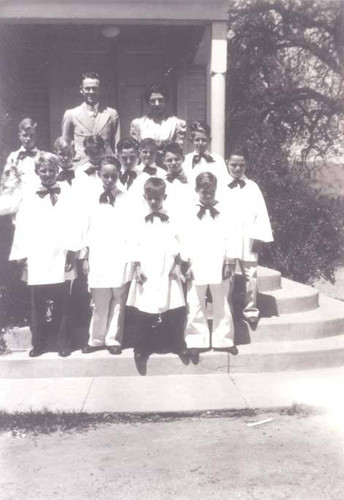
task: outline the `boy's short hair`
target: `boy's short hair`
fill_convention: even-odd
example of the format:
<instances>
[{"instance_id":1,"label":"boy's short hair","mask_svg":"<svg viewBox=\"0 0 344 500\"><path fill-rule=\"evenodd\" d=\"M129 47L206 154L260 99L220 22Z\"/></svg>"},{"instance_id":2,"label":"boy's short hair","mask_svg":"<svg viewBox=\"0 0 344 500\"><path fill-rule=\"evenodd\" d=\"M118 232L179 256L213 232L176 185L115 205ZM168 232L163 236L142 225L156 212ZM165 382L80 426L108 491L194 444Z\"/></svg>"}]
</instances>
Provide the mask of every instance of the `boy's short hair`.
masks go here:
<instances>
[{"instance_id":1,"label":"boy's short hair","mask_svg":"<svg viewBox=\"0 0 344 500\"><path fill-rule=\"evenodd\" d=\"M247 162L248 154L247 147L244 145L236 145L232 147L229 154L229 158L232 156L242 156Z\"/></svg>"},{"instance_id":2,"label":"boy's short hair","mask_svg":"<svg viewBox=\"0 0 344 500\"><path fill-rule=\"evenodd\" d=\"M146 138L142 140L139 145L139 150L143 150L145 148L151 149L155 151L157 151L157 145L156 141L151 138Z\"/></svg>"},{"instance_id":3,"label":"boy's short hair","mask_svg":"<svg viewBox=\"0 0 344 500\"><path fill-rule=\"evenodd\" d=\"M153 93L157 93L162 94L166 101L170 100L169 99L169 93L167 89L164 85L156 83L155 83L151 85L146 89L144 96L146 103L149 103L150 98Z\"/></svg>"},{"instance_id":4,"label":"boy's short hair","mask_svg":"<svg viewBox=\"0 0 344 500\"><path fill-rule=\"evenodd\" d=\"M163 150L163 158L169 152L175 154L184 158L184 153L182 148L181 145L175 142L170 142L166 144Z\"/></svg>"},{"instance_id":5,"label":"boy's short hair","mask_svg":"<svg viewBox=\"0 0 344 500\"><path fill-rule=\"evenodd\" d=\"M112 165L116 167L117 174L119 175L120 169L121 169L121 165L119 161L116 157L112 156L106 156L102 158L99 163L99 172L103 166L108 165Z\"/></svg>"},{"instance_id":6,"label":"boy's short hair","mask_svg":"<svg viewBox=\"0 0 344 500\"><path fill-rule=\"evenodd\" d=\"M74 150L74 140L73 142L70 138L63 136L61 136L57 138L54 143L54 150L55 152L63 150L67 148L73 148Z\"/></svg>"},{"instance_id":7,"label":"boy's short hair","mask_svg":"<svg viewBox=\"0 0 344 500\"><path fill-rule=\"evenodd\" d=\"M192 122L191 122L189 126L189 134L191 139L193 139L195 135L196 132L204 132L209 139L211 136L211 130L210 126L206 123L202 121L198 121L196 120Z\"/></svg>"},{"instance_id":8,"label":"boy's short hair","mask_svg":"<svg viewBox=\"0 0 344 500\"><path fill-rule=\"evenodd\" d=\"M100 80L99 75L98 73L94 72L86 72L82 74L81 79L81 85L85 79L93 79Z\"/></svg>"},{"instance_id":9,"label":"boy's short hair","mask_svg":"<svg viewBox=\"0 0 344 500\"><path fill-rule=\"evenodd\" d=\"M130 137L128 138L124 138L120 140L117 144L116 148L118 153L121 153L123 149L134 149L137 153L138 155L139 147L139 142L135 139Z\"/></svg>"},{"instance_id":10,"label":"boy's short hair","mask_svg":"<svg viewBox=\"0 0 344 500\"><path fill-rule=\"evenodd\" d=\"M105 149L105 142L103 138L99 135L89 135L91 136L86 136L83 142L84 149L91 147L93 148L97 148L98 150Z\"/></svg>"},{"instance_id":11,"label":"boy's short hair","mask_svg":"<svg viewBox=\"0 0 344 500\"><path fill-rule=\"evenodd\" d=\"M32 129L36 130L37 126L37 122L36 122L32 119L27 117L20 121L19 125L18 126L18 131L26 131L30 129Z\"/></svg>"},{"instance_id":12,"label":"boy's short hair","mask_svg":"<svg viewBox=\"0 0 344 500\"><path fill-rule=\"evenodd\" d=\"M145 181L144 188L144 194L147 195L152 194L156 194L165 195L166 189L166 185L165 181L161 178L153 177L151 177Z\"/></svg>"},{"instance_id":13,"label":"boy's short hair","mask_svg":"<svg viewBox=\"0 0 344 500\"><path fill-rule=\"evenodd\" d=\"M216 188L217 186L217 179L215 175L209 172L202 172L197 176L195 180L196 184L196 190L207 187L212 187Z\"/></svg>"},{"instance_id":14,"label":"boy's short hair","mask_svg":"<svg viewBox=\"0 0 344 500\"><path fill-rule=\"evenodd\" d=\"M59 165L57 156L56 155L49 152L41 151L41 153L40 151L35 159L35 172L37 173L38 169L43 165L47 165L55 167L57 171L59 169Z\"/></svg>"}]
</instances>

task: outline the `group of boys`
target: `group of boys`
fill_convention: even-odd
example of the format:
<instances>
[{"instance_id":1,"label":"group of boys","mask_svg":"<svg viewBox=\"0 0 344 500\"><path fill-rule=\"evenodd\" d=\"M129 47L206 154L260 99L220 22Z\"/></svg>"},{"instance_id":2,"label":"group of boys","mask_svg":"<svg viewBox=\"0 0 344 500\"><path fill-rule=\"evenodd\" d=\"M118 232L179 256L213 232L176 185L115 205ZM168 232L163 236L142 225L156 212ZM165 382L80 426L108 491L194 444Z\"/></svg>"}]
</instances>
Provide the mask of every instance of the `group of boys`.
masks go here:
<instances>
[{"instance_id":1,"label":"group of boys","mask_svg":"<svg viewBox=\"0 0 344 500\"><path fill-rule=\"evenodd\" d=\"M256 304L257 257L262 243L272 241L271 228L264 200L258 185L245 176L246 160L242 150L232 152L227 165L221 156L208 152L211 136L209 126L201 122L193 122L189 129L194 151L185 156L179 143L165 144L161 167L155 163L157 148L153 139L146 139L139 143L131 137L120 140L116 148L117 155L106 156L104 139L98 135L86 136L83 143L87 161L76 165L73 141L63 136L55 141L54 154L40 151L36 148L36 124L28 117L19 124L20 149L9 156L1 181L0 214L13 213L15 218L15 230L10 259L23 264L23 275L31 289L31 318L32 348L29 355L36 358L46 352L47 309L49 304L59 355L66 358L71 352L70 298L87 286L91 296L92 311L89 327L89 340L81 351L86 354L105 348L113 355L121 354L125 329L125 311L128 306L133 310L135 338L134 352L136 362L145 361L153 350L152 339L158 331L166 350L184 356L209 348L224 350L237 355L230 302L234 281L235 264L239 263L246 280L246 299L243 316L250 325L257 324L259 313ZM211 291L213 310L212 332L208 323L207 300ZM87 292L83 297L85 316L89 307Z\"/></svg>"}]
</instances>

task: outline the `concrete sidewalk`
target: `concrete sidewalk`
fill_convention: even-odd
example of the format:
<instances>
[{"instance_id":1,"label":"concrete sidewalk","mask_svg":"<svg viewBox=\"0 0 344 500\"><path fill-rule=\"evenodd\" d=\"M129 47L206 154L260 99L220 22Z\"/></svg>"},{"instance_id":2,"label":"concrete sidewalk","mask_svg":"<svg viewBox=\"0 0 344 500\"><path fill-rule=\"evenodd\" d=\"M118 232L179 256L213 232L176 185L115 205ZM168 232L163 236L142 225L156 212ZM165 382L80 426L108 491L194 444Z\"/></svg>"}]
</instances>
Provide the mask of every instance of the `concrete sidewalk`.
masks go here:
<instances>
[{"instance_id":1,"label":"concrete sidewalk","mask_svg":"<svg viewBox=\"0 0 344 500\"><path fill-rule=\"evenodd\" d=\"M344 365L343 367L314 370L265 373L210 374L196 375L159 375L152 377L138 377L124 376L110 377L36 378L26 379L20 378L4 379L0 380L0 411L21 412L48 410L53 411L70 411L91 413L104 412L176 412L241 409L267 409L291 406L295 404L310 405L326 409L339 408L344 411Z\"/></svg>"}]
</instances>

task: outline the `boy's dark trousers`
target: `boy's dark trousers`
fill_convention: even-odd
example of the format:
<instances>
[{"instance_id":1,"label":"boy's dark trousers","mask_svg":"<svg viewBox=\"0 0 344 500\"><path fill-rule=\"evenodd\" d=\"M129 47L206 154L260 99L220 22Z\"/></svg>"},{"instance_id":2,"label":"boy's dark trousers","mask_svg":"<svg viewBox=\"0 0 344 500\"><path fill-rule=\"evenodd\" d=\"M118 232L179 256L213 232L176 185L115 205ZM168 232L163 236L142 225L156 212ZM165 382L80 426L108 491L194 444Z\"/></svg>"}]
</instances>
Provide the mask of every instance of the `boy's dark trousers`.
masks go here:
<instances>
[{"instance_id":1,"label":"boy's dark trousers","mask_svg":"<svg viewBox=\"0 0 344 500\"><path fill-rule=\"evenodd\" d=\"M184 335L186 319L186 306L165 311L160 316L161 323L159 320L159 314L152 314L136 310L135 327L135 340L134 351L140 353L148 355L152 352L173 352L177 353L186 348L186 344L184 340Z\"/></svg>"},{"instance_id":2,"label":"boy's dark trousers","mask_svg":"<svg viewBox=\"0 0 344 500\"><path fill-rule=\"evenodd\" d=\"M91 305L91 297L90 293L88 289L87 277L83 273L82 269L83 261L79 259L76 260L77 277L72 284L71 301L72 315L77 326L87 327L87 333L85 329L88 336L88 329L92 313L90 303ZM84 344L88 341L86 337Z\"/></svg>"},{"instance_id":3,"label":"boy's dark trousers","mask_svg":"<svg viewBox=\"0 0 344 500\"><path fill-rule=\"evenodd\" d=\"M69 300L70 296L70 280L63 283L40 285L35 285L31 286L31 322L32 344L33 348L40 351L44 351L47 347L49 339L49 330L54 334L56 341L56 346L58 351L70 350L71 341L67 325L70 308ZM52 302L51 322L47 322L47 315L48 301Z\"/></svg>"}]
</instances>

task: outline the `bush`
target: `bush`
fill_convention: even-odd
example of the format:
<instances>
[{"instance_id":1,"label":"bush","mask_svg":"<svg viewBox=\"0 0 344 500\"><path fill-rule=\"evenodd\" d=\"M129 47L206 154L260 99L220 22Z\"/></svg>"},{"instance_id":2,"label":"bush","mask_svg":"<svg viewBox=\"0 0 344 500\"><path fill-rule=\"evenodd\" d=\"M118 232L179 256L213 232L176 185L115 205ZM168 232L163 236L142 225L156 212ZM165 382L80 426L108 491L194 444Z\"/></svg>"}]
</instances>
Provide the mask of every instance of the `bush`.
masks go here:
<instances>
[{"instance_id":1,"label":"bush","mask_svg":"<svg viewBox=\"0 0 344 500\"><path fill-rule=\"evenodd\" d=\"M338 200L331 198L320 193L311 180L288 164L287 157L272 134L265 130L264 141L254 137L247 141L249 146L251 167L248 173L260 185L266 200L274 234L274 243L266 246L261 256L260 264L279 270L283 276L305 283L310 284L321 277L334 283L334 273L336 265L343 256L342 250L343 216L342 203Z\"/></svg>"}]
</instances>

